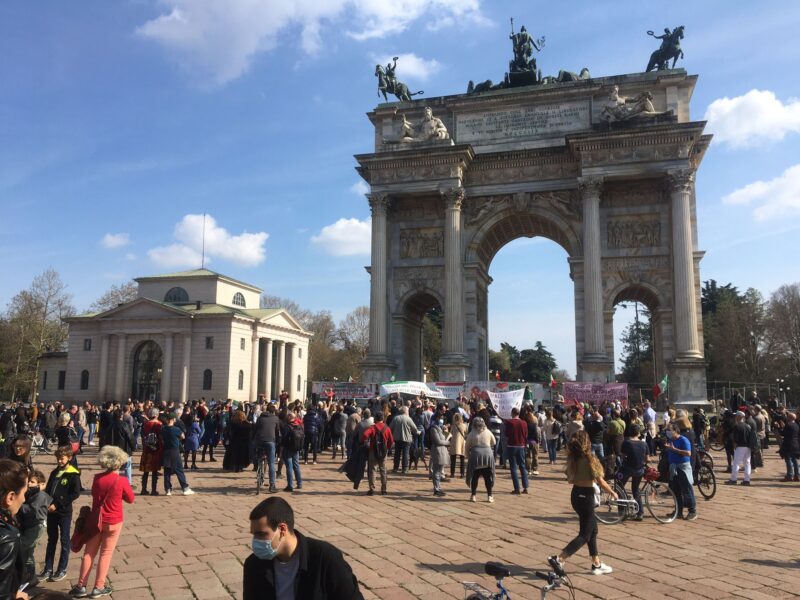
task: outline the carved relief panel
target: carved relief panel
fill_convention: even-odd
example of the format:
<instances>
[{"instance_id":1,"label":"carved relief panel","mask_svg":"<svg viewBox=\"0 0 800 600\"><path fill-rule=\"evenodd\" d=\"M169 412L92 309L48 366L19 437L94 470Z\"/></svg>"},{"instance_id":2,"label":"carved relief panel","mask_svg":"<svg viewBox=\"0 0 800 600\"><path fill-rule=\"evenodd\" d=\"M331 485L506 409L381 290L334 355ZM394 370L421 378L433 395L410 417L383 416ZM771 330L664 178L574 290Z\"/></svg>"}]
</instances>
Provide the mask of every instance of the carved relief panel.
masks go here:
<instances>
[{"instance_id":1,"label":"carved relief panel","mask_svg":"<svg viewBox=\"0 0 800 600\"><path fill-rule=\"evenodd\" d=\"M415 228L413 229L402 229L400 232L400 258L436 258L444 256L444 233L442 229L438 228Z\"/></svg>"},{"instance_id":2,"label":"carved relief panel","mask_svg":"<svg viewBox=\"0 0 800 600\"><path fill-rule=\"evenodd\" d=\"M420 266L418 267L396 267L393 271L393 291L396 299L402 298L409 292L413 290L421 291L427 288L440 291L444 288L444 267L440 266Z\"/></svg>"},{"instance_id":3,"label":"carved relief panel","mask_svg":"<svg viewBox=\"0 0 800 600\"><path fill-rule=\"evenodd\" d=\"M607 247L611 249L624 249L633 248L656 247L661 245L661 223L656 219L646 219L631 217L619 217L613 219L609 219L607 223Z\"/></svg>"}]
</instances>

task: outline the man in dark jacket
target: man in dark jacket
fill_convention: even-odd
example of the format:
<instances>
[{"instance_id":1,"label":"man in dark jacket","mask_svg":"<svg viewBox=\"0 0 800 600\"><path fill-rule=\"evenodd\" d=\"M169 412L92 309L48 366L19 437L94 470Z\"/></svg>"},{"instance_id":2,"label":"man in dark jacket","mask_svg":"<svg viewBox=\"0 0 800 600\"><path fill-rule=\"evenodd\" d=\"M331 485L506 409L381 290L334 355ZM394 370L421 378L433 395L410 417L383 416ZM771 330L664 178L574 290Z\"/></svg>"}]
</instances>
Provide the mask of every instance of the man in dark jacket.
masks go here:
<instances>
[{"instance_id":1,"label":"man in dark jacket","mask_svg":"<svg viewBox=\"0 0 800 600\"><path fill-rule=\"evenodd\" d=\"M779 452L781 457L786 461L787 473L785 477L782 481L787 482L791 481L796 482L800 481L800 473L798 470L798 458L800 458L800 428L796 421L796 415L793 413L786 413L786 424L783 430L783 436Z\"/></svg>"},{"instance_id":2,"label":"man in dark jacket","mask_svg":"<svg viewBox=\"0 0 800 600\"><path fill-rule=\"evenodd\" d=\"M79 497L81 489L80 471L69 463L73 453L69 446L61 446L54 452L58 465L50 474L45 490L48 495L52 497L52 503L48 508L46 527L48 539L45 556L45 566L40 578L47 578L51 581L59 581L65 578L70 554L70 532L72 520L72 504ZM53 568L56 546L60 539L61 548L57 569L54 573Z\"/></svg>"},{"instance_id":3,"label":"man in dark jacket","mask_svg":"<svg viewBox=\"0 0 800 600\"><path fill-rule=\"evenodd\" d=\"M276 445L280 440L281 430L280 421L276 414L276 410L275 405L270 403L267 407L265 411L260 414L254 426L254 432L253 445L255 449L257 458L266 455L268 461L269 483L269 492L277 492L275 477L276 457Z\"/></svg>"},{"instance_id":4,"label":"man in dark jacket","mask_svg":"<svg viewBox=\"0 0 800 600\"><path fill-rule=\"evenodd\" d=\"M313 457L313 464L317 464L317 458L319 438L322 428L322 423L316 409L313 405L308 410L303 418L303 424L305 436L304 459L304 464L308 464L308 459L309 449L311 449Z\"/></svg>"},{"instance_id":5,"label":"man in dark jacket","mask_svg":"<svg viewBox=\"0 0 800 600\"><path fill-rule=\"evenodd\" d=\"M99 417L99 447L101 448L110 443L113 420L112 409L113 405L110 401L105 403Z\"/></svg>"},{"instance_id":6,"label":"man in dark jacket","mask_svg":"<svg viewBox=\"0 0 800 600\"><path fill-rule=\"evenodd\" d=\"M329 543L306 537L294 529L294 517L292 508L282 497L272 497L258 504L250 514L250 531L253 536L252 545L253 553L244 562L243 585L243 600L363 600L355 575L339 550Z\"/></svg>"}]
</instances>

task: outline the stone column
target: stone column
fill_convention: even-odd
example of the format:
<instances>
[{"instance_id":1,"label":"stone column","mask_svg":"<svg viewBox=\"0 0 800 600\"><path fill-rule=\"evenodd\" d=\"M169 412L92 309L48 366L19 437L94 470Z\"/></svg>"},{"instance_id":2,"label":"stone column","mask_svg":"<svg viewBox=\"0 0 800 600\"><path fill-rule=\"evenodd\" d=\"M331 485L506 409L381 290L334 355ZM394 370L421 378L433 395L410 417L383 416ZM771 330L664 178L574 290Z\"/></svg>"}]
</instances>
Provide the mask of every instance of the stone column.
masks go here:
<instances>
[{"instance_id":1,"label":"stone column","mask_svg":"<svg viewBox=\"0 0 800 600\"><path fill-rule=\"evenodd\" d=\"M184 334L183 339L182 368L181 373L181 379L180 400L181 404L185 404L188 400L189 389L190 385L190 375L192 334Z\"/></svg>"},{"instance_id":2,"label":"stone column","mask_svg":"<svg viewBox=\"0 0 800 600\"><path fill-rule=\"evenodd\" d=\"M285 343L279 340L275 340L276 351L277 353L276 376L276 397L280 394L281 389L284 389L285 381L284 373L285 357Z\"/></svg>"},{"instance_id":3,"label":"stone column","mask_svg":"<svg viewBox=\"0 0 800 600\"><path fill-rule=\"evenodd\" d=\"M677 360L702 358L702 353L700 349L697 322L697 309L695 283L694 250L691 221L691 208L690 204L694 177L693 169L681 169L668 172L671 202L674 295L675 305L674 318L676 353Z\"/></svg>"},{"instance_id":4,"label":"stone column","mask_svg":"<svg viewBox=\"0 0 800 600\"><path fill-rule=\"evenodd\" d=\"M287 344L287 353L290 359L289 370L290 375L289 388L290 397L297 398L300 393L297 389L297 381L299 362L297 355L297 343Z\"/></svg>"},{"instance_id":5,"label":"stone column","mask_svg":"<svg viewBox=\"0 0 800 600\"><path fill-rule=\"evenodd\" d=\"M109 348L109 335L103 335L101 339L100 368L98 386L98 400L105 403L108 384L108 370Z\"/></svg>"},{"instance_id":6,"label":"stone column","mask_svg":"<svg viewBox=\"0 0 800 600\"><path fill-rule=\"evenodd\" d=\"M166 333L164 341L163 364L161 391L161 400L167 402L171 400L172 371L173 353L173 333Z\"/></svg>"},{"instance_id":7,"label":"stone column","mask_svg":"<svg viewBox=\"0 0 800 600\"><path fill-rule=\"evenodd\" d=\"M583 198L583 233L584 267L583 271L584 281L584 315L585 355L605 355L604 348L602 285L599 206L602 184L602 177L582 177L580 181L580 187Z\"/></svg>"},{"instance_id":8,"label":"stone column","mask_svg":"<svg viewBox=\"0 0 800 600\"><path fill-rule=\"evenodd\" d=\"M371 355L378 357L385 357L387 353L387 315L388 311L387 302L387 212L389 204L388 194L371 194L369 198L372 217L371 228L371 283L370 306L370 332L369 351Z\"/></svg>"},{"instance_id":9,"label":"stone column","mask_svg":"<svg viewBox=\"0 0 800 600\"><path fill-rule=\"evenodd\" d=\"M251 338L251 358L250 367L249 390L249 401L254 404L257 401L258 387L258 366L259 340L258 333L254 331Z\"/></svg>"},{"instance_id":10,"label":"stone column","mask_svg":"<svg viewBox=\"0 0 800 600\"><path fill-rule=\"evenodd\" d=\"M440 190L445 203L444 252L445 266L445 297L442 357L440 363L440 377L447 381L462 381L466 379L468 364L464 349L464 311L463 270L461 246L462 215L461 208L465 196L463 188L458 187Z\"/></svg>"},{"instance_id":11,"label":"stone column","mask_svg":"<svg viewBox=\"0 0 800 600\"><path fill-rule=\"evenodd\" d=\"M263 376L264 394L267 400L271 400L273 398L272 391L272 339L266 338L263 342L263 354L264 358L263 371Z\"/></svg>"},{"instance_id":12,"label":"stone column","mask_svg":"<svg viewBox=\"0 0 800 600\"><path fill-rule=\"evenodd\" d=\"M117 360L115 378L114 399L121 402L124 401L123 394L124 379L126 362L126 334L118 334Z\"/></svg>"}]
</instances>

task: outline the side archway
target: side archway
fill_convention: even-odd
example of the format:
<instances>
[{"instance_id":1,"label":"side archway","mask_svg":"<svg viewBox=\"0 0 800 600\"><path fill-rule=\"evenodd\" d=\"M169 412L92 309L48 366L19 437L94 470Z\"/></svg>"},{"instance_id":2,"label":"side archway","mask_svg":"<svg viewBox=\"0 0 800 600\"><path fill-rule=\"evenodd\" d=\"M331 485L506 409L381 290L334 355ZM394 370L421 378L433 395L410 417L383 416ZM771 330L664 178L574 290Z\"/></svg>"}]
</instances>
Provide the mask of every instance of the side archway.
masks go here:
<instances>
[{"instance_id":1,"label":"side archway","mask_svg":"<svg viewBox=\"0 0 800 600\"><path fill-rule=\"evenodd\" d=\"M441 331L443 312L443 300L437 291L427 288L421 288L408 291L398 302L399 311L392 315L393 335L394 355L401 358L398 362L399 376L405 379L423 381L426 376L436 375L433 371L426 372L426 364L435 365L438 361L441 348ZM426 348L426 338L429 342L431 347ZM431 330L426 332L426 327Z\"/></svg>"},{"instance_id":2,"label":"side archway","mask_svg":"<svg viewBox=\"0 0 800 600\"><path fill-rule=\"evenodd\" d=\"M148 400L159 401L161 397L161 391L163 367L163 355L161 347L154 340L148 340L138 345L134 350L133 359L133 371L131 395L133 399L143 401Z\"/></svg>"}]
</instances>

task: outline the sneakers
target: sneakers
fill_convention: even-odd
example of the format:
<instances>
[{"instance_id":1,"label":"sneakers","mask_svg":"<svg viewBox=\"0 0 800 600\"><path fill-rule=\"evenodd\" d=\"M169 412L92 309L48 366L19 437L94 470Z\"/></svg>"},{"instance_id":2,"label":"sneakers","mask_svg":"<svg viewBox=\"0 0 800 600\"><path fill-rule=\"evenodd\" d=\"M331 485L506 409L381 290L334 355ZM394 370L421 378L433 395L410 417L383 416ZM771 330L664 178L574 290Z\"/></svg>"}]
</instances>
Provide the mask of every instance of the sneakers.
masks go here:
<instances>
[{"instance_id":1,"label":"sneakers","mask_svg":"<svg viewBox=\"0 0 800 600\"><path fill-rule=\"evenodd\" d=\"M591 569L591 574L596 575L609 574L613 572L613 569L609 566L601 562L599 565L592 564Z\"/></svg>"},{"instance_id":2,"label":"sneakers","mask_svg":"<svg viewBox=\"0 0 800 600\"><path fill-rule=\"evenodd\" d=\"M284 492L293 492L293 487L289 486L288 486L283 489Z\"/></svg>"},{"instance_id":3,"label":"sneakers","mask_svg":"<svg viewBox=\"0 0 800 600\"><path fill-rule=\"evenodd\" d=\"M726 480L725 483L725 485L737 485L737 482L734 480Z\"/></svg>"},{"instance_id":4,"label":"sneakers","mask_svg":"<svg viewBox=\"0 0 800 600\"><path fill-rule=\"evenodd\" d=\"M550 566L556 574L560 577L565 577L566 575L564 568L564 563L559 559L557 555L553 555L548 557L547 561Z\"/></svg>"},{"instance_id":5,"label":"sneakers","mask_svg":"<svg viewBox=\"0 0 800 600\"><path fill-rule=\"evenodd\" d=\"M477 502L477 499L475 494L472 494L470 498L470 502L474 502L473 503Z\"/></svg>"},{"instance_id":6,"label":"sneakers","mask_svg":"<svg viewBox=\"0 0 800 600\"><path fill-rule=\"evenodd\" d=\"M445 492L440 490L436 490L433 495L438 497L442 497L446 496L446 494Z\"/></svg>"},{"instance_id":7,"label":"sneakers","mask_svg":"<svg viewBox=\"0 0 800 600\"><path fill-rule=\"evenodd\" d=\"M54 582L60 581L66 578L66 571L59 571L49 577L47 581Z\"/></svg>"},{"instance_id":8,"label":"sneakers","mask_svg":"<svg viewBox=\"0 0 800 600\"><path fill-rule=\"evenodd\" d=\"M268 490L270 494L271 493L275 493L278 491L276 486L274 485L270 485Z\"/></svg>"},{"instance_id":9,"label":"sneakers","mask_svg":"<svg viewBox=\"0 0 800 600\"><path fill-rule=\"evenodd\" d=\"M369 496L373 496L374 494L374 490L370 489L369 488L366 495Z\"/></svg>"},{"instance_id":10,"label":"sneakers","mask_svg":"<svg viewBox=\"0 0 800 600\"><path fill-rule=\"evenodd\" d=\"M534 476L538 476L539 475L539 471L537 470L533 470L532 473Z\"/></svg>"},{"instance_id":11,"label":"sneakers","mask_svg":"<svg viewBox=\"0 0 800 600\"><path fill-rule=\"evenodd\" d=\"M159 496L159 492L157 490L153 490L150 494L152 496Z\"/></svg>"},{"instance_id":12,"label":"sneakers","mask_svg":"<svg viewBox=\"0 0 800 600\"><path fill-rule=\"evenodd\" d=\"M183 495L186 496L194 495L197 493L190 488L188 487L183 490Z\"/></svg>"},{"instance_id":13,"label":"sneakers","mask_svg":"<svg viewBox=\"0 0 800 600\"><path fill-rule=\"evenodd\" d=\"M167 496L171 496L172 494L172 490L170 489L166 491L165 495Z\"/></svg>"},{"instance_id":14,"label":"sneakers","mask_svg":"<svg viewBox=\"0 0 800 600\"><path fill-rule=\"evenodd\" d=\"M741 485L746 486L750 486L751 484L751 482L747 480L741 482Z\"/></svg>"},{"instance_id":15,"label":"sneakers","mask_svg":"<svg viewBox=\"0 0 800 600\"><path fill-rule=\"evenodd\" d=\"M494 501L493 496L488 496L487 502L488 501L489 503L493 503Z\"/></svg>"},{"instance_id":16,"label":"sneakers","mask_svg":"<svg viewBox=\"0 0 800 600\"><path fill-rule=\"evenodd\" d=\"M686 517L686 520L695 521L698 517L696 511L689 511Z\"/></svg>"},{"instance_id":17,"label":"sneakers","mask_svg":"<svg viewBox=\"0 0 800 600\"><path fill-rule=\"evenodd\" d=\"M510 492L513 495L520 495L521 493L520 491L515 489Z\"/></svg>"},{"instance_id":18,"label":"sneakers","mask_svg":"<svg viewBox=\"0 0 800 600\"><path fill-rule=\"evenodd\" d=\"M149 495L149 494L148 490L144 489L140 492L140 496L145 496Z\"/></svg>"},{"instance_id":19,"label":"sneakers","mask_svg":"<svg viewBox=\"0 0 800 600\"><path fill-rule=\"evenodd\" d=\"M76 598L83 598L88 595L85 586L81 586L75 585L68 593L71 597Z\"/></svg>"},{"instance_id":20,"label":"sneakers","mask_svg":"<svg viewBox=\"0 0 800 600\"><path fill-rule=\"evenodd\" d=\"M97 598L103 596L110 595L113 591L110 586L106 585L105 587L101 588L94 588L89 597L92 598Z\"/></svg>"},{"instance_id":21,"label":"sneakers","mask_svg":"<svg viewBox=\"0 0 800 600\"><path fill-rule=\"evenodd\" d=\"M643 515L641 515L637 514L634 518L633 516L633 520L639 522L643 521Z\"/></svg>"},{"instance_id":22,"label":"sneakers","mask_svg":"<svg viewBox=\"0 0 800 600\"><path fill-rule=\"evenodd\" d=\"M529 491L528 493L528 488L526 488L522 490L522 494L527 495L528 495Z\"/></svg>"},{"instance_id":23,"label":"sneakers","mask_svg":"<svg viewBox=\"0 0 800 600\"><path fill-rule=\"evenodd\" d=\"M48 569L43 569L39 575L38 576L39 578L44 580L49 579L52 575L52 570Z\"/></svg>"}]
</instances>

